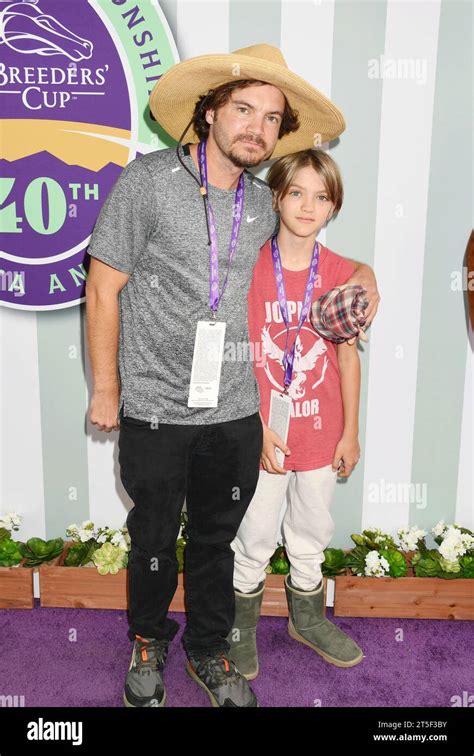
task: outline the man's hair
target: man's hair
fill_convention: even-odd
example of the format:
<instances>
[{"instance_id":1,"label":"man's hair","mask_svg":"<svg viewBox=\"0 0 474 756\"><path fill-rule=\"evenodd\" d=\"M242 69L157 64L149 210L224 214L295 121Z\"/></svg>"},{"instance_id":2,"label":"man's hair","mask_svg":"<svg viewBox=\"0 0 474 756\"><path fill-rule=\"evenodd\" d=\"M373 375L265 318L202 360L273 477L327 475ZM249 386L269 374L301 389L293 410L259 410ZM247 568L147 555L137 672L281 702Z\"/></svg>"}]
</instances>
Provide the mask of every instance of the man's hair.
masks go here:
<instances>
[{"instance_id":1,"label":"man's hair","mask_svg":"<svg viewBox=\"0 0 474 756\"><path fill-rule=\"evenodd\" d=\"M206 95L201 95L195 105L192 122L195 131L201 141L207 138L209 133L210 124L207 123L205 116L207 110L211 109L216 111L224 105L231 99L231 95L234 91L257 85L266 85L269 83L263 81L251 79L247 79L228 82L215 88L210 90ZM298 118L298 111L292 109L284 95L285 103L283 115L278 137L279 139L289 133L296 131L300 125Z\"/></svg>"},{"instance_id":2,"label":"man's hair","mask_svg":"<svg viewBox=\"0 0 474 756\"><path fill-rule=\"evenodd\" d=\"M274 193L274 207L276 207L276 200L284 198L293 182L296 172L301 168L312 166L322 181L329 199L334 205L334 213L338 212L342 206L343 200L343 183L339 169L335 161L322 149L308 149L284 156L275 161L270 168L265 178L266 181Z\"/></svg>"}]
</instances>

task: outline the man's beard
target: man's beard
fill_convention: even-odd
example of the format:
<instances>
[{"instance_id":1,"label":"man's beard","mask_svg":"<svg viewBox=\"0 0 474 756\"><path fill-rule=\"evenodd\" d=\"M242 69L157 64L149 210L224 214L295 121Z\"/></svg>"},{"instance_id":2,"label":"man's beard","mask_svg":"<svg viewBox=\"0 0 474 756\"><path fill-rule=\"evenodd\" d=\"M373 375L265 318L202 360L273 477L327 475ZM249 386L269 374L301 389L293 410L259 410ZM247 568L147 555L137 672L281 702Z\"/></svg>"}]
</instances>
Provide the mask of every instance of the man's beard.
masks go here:
<instances>
[{"instance_id":1,"label":"man's beard","mask_svg":"<svg viewBox=\"0 0 474 756\"><path fill-rule=\"evenodd\" d=\"M245 156L238 155L235 150L235 145L232 145L226 153L229 159L236 167L243 168L255 167L265 160L266 152L261 157L257 152L252 156L251 152ZM238 140L236 144L240 143L245 144L243 140ZM254 143L257 144L265 150L265 146L258 143Z\"/></svg>"},{"instance_id":2,"label":"man's beard","mask_svg":"<svg viewBox=\"0 0 474 756\"><path fill-rule=\"evenodd\" d=\"M263 160L267 159L266 151L266 145L258 142L254 142L265 150L263 156L258 155L257 153L253 155L249 152L246 156L241 156L235 151L235 147L238 143L245 144L241 137L233 143L229 143L225 137L223 139L218 126L214 131L214 139L219 148L234 165L239 168L248 168L258 166ZM217 117L215 122L217 123Z\"/></svg>"},{"instance_id":3,"label":"man's beard","mask_svg":"<svg viewBox=\"0 0 474 756\"><path fill-rule=\"evenodd\" d=\"M256 152L253 156L250 152L246 157L242 157L235 152L235 145L232 145L226 154L234 165L240 168L245 168L254 167L260 164L264 160L266 159L266 147L257 142L253 142L263 148L264 152L263 156L259 156ZM240 144L245 144L245 142L241 139L234 144L242 143Z\"/></svg>"}]
</instances>

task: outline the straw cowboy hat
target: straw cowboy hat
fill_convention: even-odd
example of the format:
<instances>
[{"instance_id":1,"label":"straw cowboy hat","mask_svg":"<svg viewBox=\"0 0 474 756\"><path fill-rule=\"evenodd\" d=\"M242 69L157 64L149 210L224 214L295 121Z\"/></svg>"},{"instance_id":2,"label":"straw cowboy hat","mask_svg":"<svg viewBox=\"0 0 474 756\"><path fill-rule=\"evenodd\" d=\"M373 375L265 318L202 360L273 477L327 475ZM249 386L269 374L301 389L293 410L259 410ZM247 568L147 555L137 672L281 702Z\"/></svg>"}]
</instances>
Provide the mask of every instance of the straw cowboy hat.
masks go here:
<instances>
[{"instance_id":1,"label":"straw cowboy hat","mask_svg":"<svg viewBox=\"0 0 474 756\"><path fill-rule=\"evenodd\" d=\"M334 139L344 131L345 125L343 114L330 100L301 77L290 71L280 50L276 47L266 44L259 44L237 50L229 54L209 54L188 59L173 66L158 80L150 96L150 108L155 119L177 142L192 117L197 100L209 90L236 79L254 79L264 81L279 88L286 97L291 107L298 111L300 126L296 132L290 133L278 140L271 158L276 158L294 152L311 148ZM200 141L191 124L186 140L195 143Z\"/></svg>"}]
</instances>

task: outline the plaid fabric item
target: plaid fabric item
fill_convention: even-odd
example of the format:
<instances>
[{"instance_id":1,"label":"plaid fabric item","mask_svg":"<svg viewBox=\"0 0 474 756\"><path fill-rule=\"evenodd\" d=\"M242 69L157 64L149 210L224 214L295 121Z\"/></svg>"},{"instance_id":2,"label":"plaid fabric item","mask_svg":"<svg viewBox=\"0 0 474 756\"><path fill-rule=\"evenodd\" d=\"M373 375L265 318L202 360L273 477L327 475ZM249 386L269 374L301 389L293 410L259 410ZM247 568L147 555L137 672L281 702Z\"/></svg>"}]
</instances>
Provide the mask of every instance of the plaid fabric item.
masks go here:
<instances>
[{"instance_id":1,"label":"plaid fabric item","mask_svg":"<svg viewBox=\"0 0 474 756\"><path fill-rule=\"evenodd\" d=\"M367 337L364 332L364 328L366 321L364 314L369 302L365 297L367 292L361 285L345 285L331 289L312 304L310 315L310 321L314 328L322 337L336 343L341 343L359 337L364 341L368 341Z\"/></svg>"}]
</instances>

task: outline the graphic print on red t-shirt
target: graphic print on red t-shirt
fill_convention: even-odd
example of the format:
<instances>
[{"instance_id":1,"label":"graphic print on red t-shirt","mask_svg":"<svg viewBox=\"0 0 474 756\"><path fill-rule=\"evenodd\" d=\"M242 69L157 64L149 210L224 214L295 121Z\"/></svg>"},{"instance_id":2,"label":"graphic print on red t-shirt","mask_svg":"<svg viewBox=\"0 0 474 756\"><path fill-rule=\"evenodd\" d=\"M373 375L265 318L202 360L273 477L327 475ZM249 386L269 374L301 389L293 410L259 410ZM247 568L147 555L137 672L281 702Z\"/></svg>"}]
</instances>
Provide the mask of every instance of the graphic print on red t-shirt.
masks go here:
<instances>
[{"instance_id":1,"label":"graphic print on red t-shirt","mask_svg":"<svg viewBox=\"0 0 474 756\"><path fill-rule=\"evenodd\" d=\"M320 336L310 324L309 313L296 339L292 380L288 392L292 400L292 410L287 444L292 453L284 458L284 468L290 470L313 470L332 463L336 446L342 434L344 419L336 345ZM271 252L271 243L269 239L261 248L254 270L248 297L249 340L253 349L254 368L260 392L260 408L264 421L268 424L271 390L283 391L284 383L283 357L287 330L281 314L278 298ZM321 244L319 262L312 302L333 287L344 284L356 269L354 265ZM289 321L288 349L292 349L301 311L309 269L294 272L283 268Z\"/></svg>"}]
</instances>

